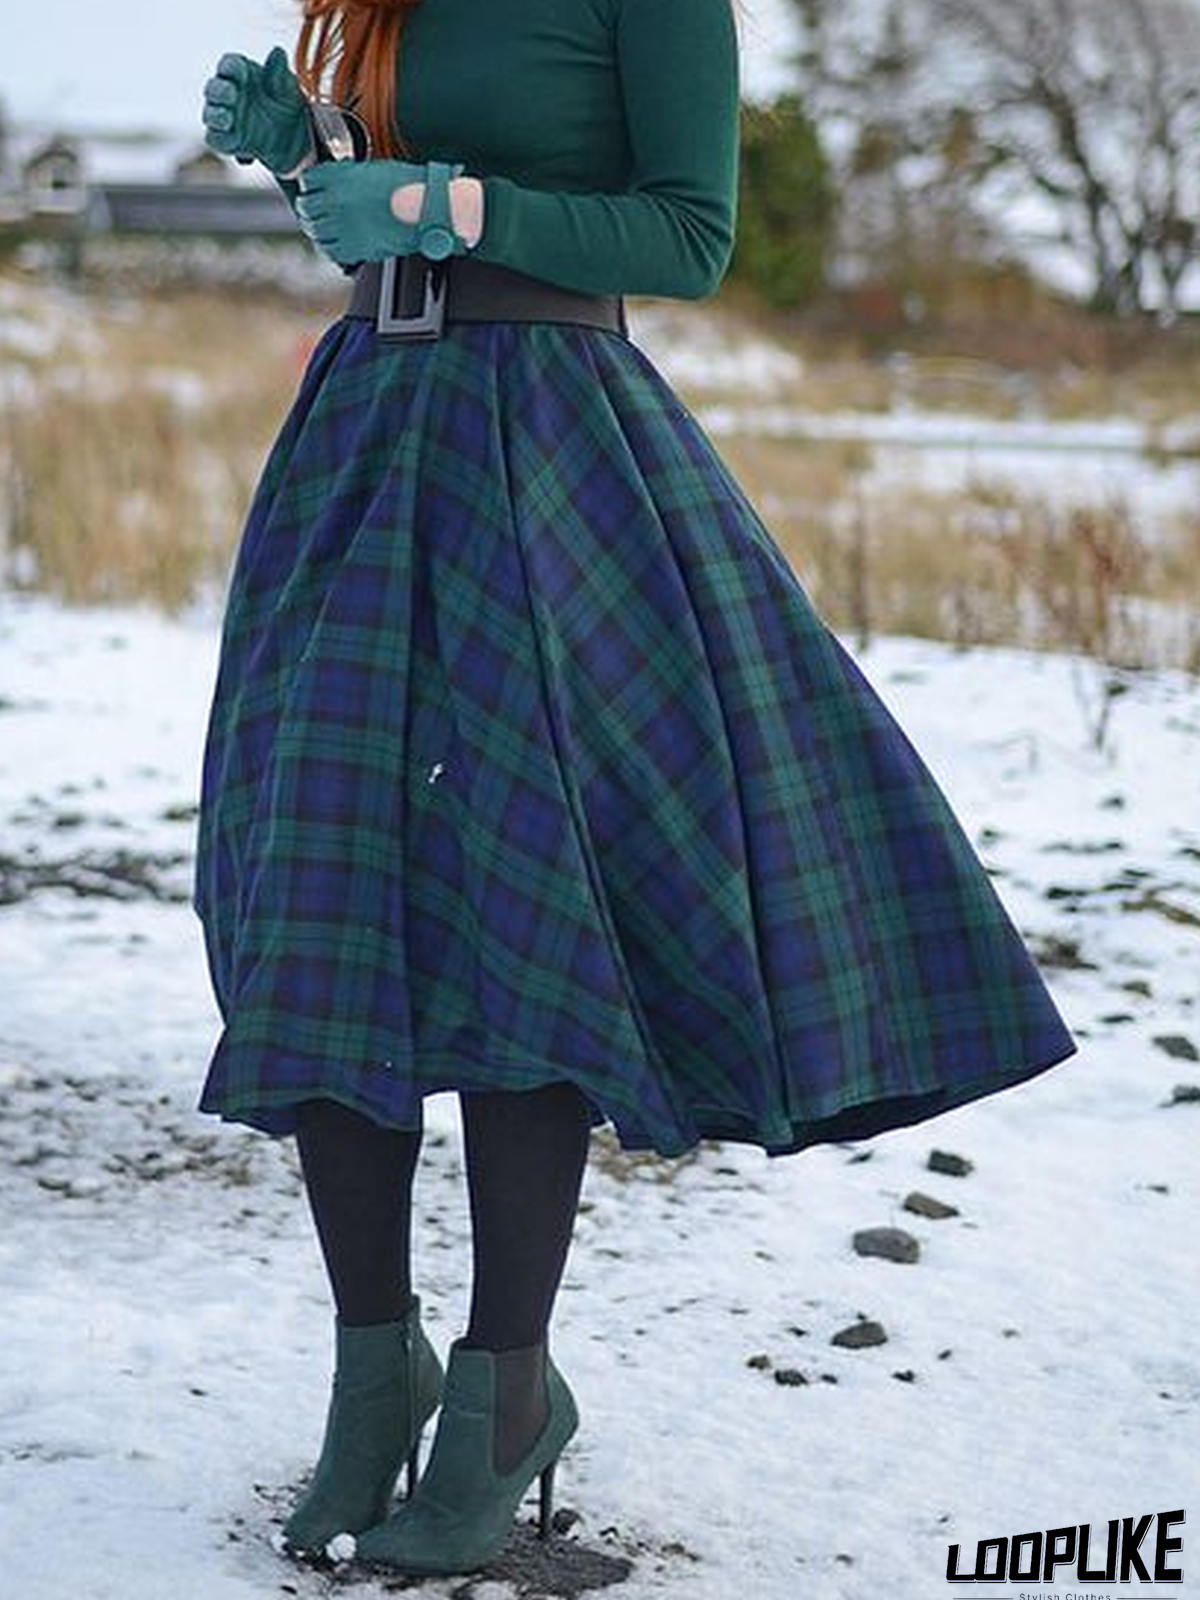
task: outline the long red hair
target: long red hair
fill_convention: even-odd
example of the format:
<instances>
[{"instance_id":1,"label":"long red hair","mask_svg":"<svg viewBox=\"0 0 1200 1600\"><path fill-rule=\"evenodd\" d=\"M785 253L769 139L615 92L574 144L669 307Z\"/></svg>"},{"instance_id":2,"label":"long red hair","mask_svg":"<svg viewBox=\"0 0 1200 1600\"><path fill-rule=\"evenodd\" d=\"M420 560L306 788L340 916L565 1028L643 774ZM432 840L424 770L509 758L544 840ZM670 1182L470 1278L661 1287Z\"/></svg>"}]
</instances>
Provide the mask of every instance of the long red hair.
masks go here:
<instances>
[{"instance_id":1,"label":"long red hair","mask_svg":"<svg viewBox=\"0 0 1200 1600\"><path fill-rule=\"evenodd\" d=\"M369 127L375 156L402 157L407 153L396 122L398 45L406 13L420 0L302 0L303 18L295 52L295 69L303 90L312 97L324 96L343 106L352 106Z\"/></svg>"}]
</instances>

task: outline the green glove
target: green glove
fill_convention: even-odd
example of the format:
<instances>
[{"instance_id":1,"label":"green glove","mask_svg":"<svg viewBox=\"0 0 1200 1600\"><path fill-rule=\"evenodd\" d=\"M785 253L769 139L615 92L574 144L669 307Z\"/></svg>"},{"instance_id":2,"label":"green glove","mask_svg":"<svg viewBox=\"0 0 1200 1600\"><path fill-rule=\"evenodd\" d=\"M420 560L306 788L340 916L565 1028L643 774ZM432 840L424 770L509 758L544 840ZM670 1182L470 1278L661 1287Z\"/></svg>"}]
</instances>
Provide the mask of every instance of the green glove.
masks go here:
<instances>
[{"instance_id":1,"label":"green glove","mask_svg":"<svg viewBox=\"0 0 1200 1600\"><path fill-rule=\"evenodd\" d=\"M467 245L452 229L448 183L463 172L463 165L432 161L422 165L393 160L324 162L303 172L296 208L304 232L333 260L343 265L419 253L435 260L466 252ZM391 198L396 188L417 182L426 185L420 217L416 223L401 222L391 210Z\"/></svg>"},{"instance_id":2,"label":"green glove","mask_svg":"<svg viewBox=\"0 0 1200 1600\"><path fill-rule=\"evenodd\" d=\"M206 144L216 151L243 160L257 159L275 175L290 175L314 154L312 132L306 102L283 49L276 46L261 65L240 54L224 54L217 65L216 74L205 84L203 110Z\"/></svg>"}]
</instances>

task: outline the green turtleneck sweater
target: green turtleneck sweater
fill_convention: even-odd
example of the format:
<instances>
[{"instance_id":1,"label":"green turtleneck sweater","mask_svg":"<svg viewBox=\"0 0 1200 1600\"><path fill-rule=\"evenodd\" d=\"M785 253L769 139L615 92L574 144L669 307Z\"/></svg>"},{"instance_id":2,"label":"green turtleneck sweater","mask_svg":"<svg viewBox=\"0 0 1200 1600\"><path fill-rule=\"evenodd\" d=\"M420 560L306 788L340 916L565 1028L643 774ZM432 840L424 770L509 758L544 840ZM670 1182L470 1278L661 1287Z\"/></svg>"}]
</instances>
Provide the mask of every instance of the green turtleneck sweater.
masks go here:
<instances>
[{"instance_id":1,"label":"green turtleneck sweater","mask_svg":"<svg viewBox=\"0 0 1200 1600\"><path fill-rule=\"evenodd\" d=\"M484 226L472 254L578 290L695 298L716 290L732 251L736 209L738 106L737 42L730 0L421 0L405 21L399 59L398 122L414 159L458 161L484 184Z\"/></svg>"}]
</instances>

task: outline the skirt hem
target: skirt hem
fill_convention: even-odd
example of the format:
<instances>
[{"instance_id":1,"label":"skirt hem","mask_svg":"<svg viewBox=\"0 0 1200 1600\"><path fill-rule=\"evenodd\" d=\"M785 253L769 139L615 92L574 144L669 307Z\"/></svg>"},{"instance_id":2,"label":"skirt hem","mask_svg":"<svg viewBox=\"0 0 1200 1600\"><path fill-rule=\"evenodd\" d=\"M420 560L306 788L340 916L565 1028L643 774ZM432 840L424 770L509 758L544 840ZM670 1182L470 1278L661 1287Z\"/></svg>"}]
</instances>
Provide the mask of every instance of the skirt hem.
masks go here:
<instances>
[{"instance_id":1,"label":"skirt hem","mask_svg":"<svg viewBox=\"0 0 1200 1600\"><path fill-rule=\"evenodd\" d=\"M705 1140L756 1146L772 1157L793 1154L815 1145L856 1141L920 1123L950 1110L1025 1083L1079 1052L1074 1039L1029 1063L987 1070L978 1076L912 1094L891 1094L838 1104L810 1120L781 1118L763 1123L725 1107L692 1106L692 1126L673 1137L664 1129L652 1129L627 1113L600 1106L584 1080L560 1067L531 1065L518 1074L507 1064L505 1089L518 1092L565 1080L574 1082L590 1101L593 1127L611 1124L624 1152L653 1151L667 1160L684 1156ZM495 1075L488 1065L445 1051L420 1056L425 1069L418 1091L405 1108L383 1113L377 1100L345 1083L325 1083L314 1073L309 1082L250 1097L205 1088L198 1109L278 1138L295 1133L297 1104L308 1099L331 1099L387 1127L413 1132L421 1127L423 1098L436 1093L496 1089Z\"/></svg>"}]
</instances>

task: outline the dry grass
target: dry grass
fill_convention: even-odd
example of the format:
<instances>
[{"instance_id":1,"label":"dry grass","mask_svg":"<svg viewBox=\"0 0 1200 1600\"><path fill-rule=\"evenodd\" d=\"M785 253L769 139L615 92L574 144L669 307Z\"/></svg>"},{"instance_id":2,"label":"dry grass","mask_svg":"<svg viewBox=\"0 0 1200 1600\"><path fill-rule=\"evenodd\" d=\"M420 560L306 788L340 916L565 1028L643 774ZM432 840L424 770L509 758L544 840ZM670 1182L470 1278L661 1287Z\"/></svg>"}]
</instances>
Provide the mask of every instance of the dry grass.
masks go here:
<instances>
[{"instance_id":1,"label":"dry grass","mask_svg":"<svg viewBox=\"0 0 1200 1600\"><path fill-rule=\"evenodd\" d=\"M75 603L147 597L172 610L187 603L207 580L223 576L261 464L296 384L308 340L321 323L311 310L234 295L176 293L133 301L96 295L81 303L67 298L37 323L38 303L31 295L21 337L6 351L0 326L0 458L4 465L0 520L10 573ZM14 326L11 296L5 325Z\"/></svg>"},{"instance_id":2,"label":"dry grass","mask_svg":"<svg viewBox=\"0 0 1200 1600\"><path fill-rule=\"evenodd\" d=\"M961 646L1010 643L1079 652L1117 670L1170 664L1194 671L1200 666L1200 609L1196 605L1200 550L1200 517L1179 517L1151 541L1142 536L1127 505L1117 498L1065 506L982 479L957 492L883 488L869 480L870 450L863 445L733 436L722 439L722 452L818 608L834 626L864 642L874 633L903 633L949 640Z\"/></svg>"},{"instance_id":3,"label":"dry grass","mask_svg":"<svg viewBox=\"0 0 1200 1600\"><path fill-rule=\"evenodd\" d=\"M769 325L819 368L830 358L841 364L883 364L907 383L904 361L897 366L896 353L902 351L919 383L947 363L967 377L973 368L982 409L990 409L986 390L998 401L1012 395L1051 419L1066 420L1126 414L1157 424L1197 412L1196 374L1200 360L1200 318L1188 318L1167 329L1148 319L1103 319L1038 284L1019 268L957 272L955 279L937 286L927 315L915 323L902 318L897 297L876 291L847 292L800 318L773 318ZM919 402L935 406L939 401L928 385ZM949 396L953 405L965 397L957 391Z\"/></svg>"},{"instance_id":4,"label":"dry grass","mask_svg":"<svg viewBox=\"0 0 1200 1600\"><path fill-rule=\"evenodd\" d=\"M9 574L78 603L146 598L177 608L225 574L262 461L296 388L306 354L335 307L249 294L171 290L125 298L102 292L53 302L41 287L0 279L0 546L7 541ZM1200 567L1200 505L1148 543L1119 503L1062 508L982 482L950 495L873 484L869 445L742 434L721 437L720 449L820 610L835 627L861 639L881 630L946 638L963 645L1009 642L1079 650L1115 666L1168 663L1200 670L1196 575ZM886 362L865 362L838 333L826 332L800 350L800 373L769 401L806 410L884 408L899 395L915 406L1007 414L1027 402L1029 374L1015 376L987 357L926 353ZM751 307L735 306L727 337L773 337L779 329ZM719 389L681 389L685 399L706 407L722 399ZM1188 406L1165 376L1171 358L1158 395ZM1086 373L1071 392L1071 405L1084 403ZM745 406L746 388L725 398ZM704 314L670 307L667 317Z\"/></svg>"},{"instance_id":5,"label":"dry grass","mask_svg":"<svg viewBox=\"0 0 1200 1600\"><path fill-rule=\"evenodd\" d=\"M194 448L185 418L161 397L134 390L102 400L90 393L86 378L51 402L17 407L6 418L6 452L15 465L7 480L6 520L12 545L25 554L25 564L67 600L82 601L152 595L170 609L189 599L204 569L207 551L199 533L202 520L188 503Z\"/></svg>"}]
</instances>

